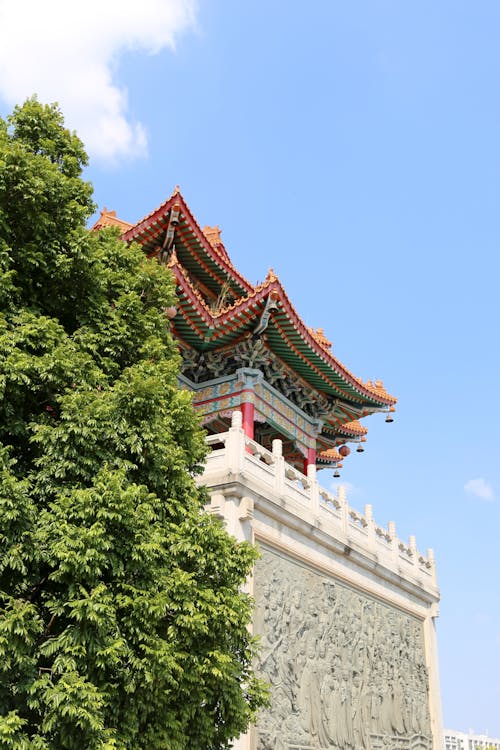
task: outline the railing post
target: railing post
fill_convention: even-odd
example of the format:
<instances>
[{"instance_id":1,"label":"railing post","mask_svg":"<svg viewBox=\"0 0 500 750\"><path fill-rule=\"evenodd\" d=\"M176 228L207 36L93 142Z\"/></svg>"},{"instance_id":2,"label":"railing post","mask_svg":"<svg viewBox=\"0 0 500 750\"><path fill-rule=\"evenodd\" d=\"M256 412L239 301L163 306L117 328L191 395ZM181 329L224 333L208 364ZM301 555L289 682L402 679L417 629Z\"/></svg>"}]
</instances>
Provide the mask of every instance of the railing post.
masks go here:
<instances>
[{"instance_id":1,"label":"railing post","mask_svg":"<svg viewBox=\"0 0 500 750\"><path fill-rule=\"evenodd\" d=\"M412 564L416 567L418 567L418 556L417 549L416 538L414 535L410 535L409 538L409 548L411 552Z\"/></svg>"},{"instance_id":2,"label":"railing post","mask_svg":"<svg viewBox=\"0 0 500 750\"><path fill-rule=\"evenodd\" d=\"M348 535L348 503L347 503L345 487L343 485L339 485L337 492L337 495L340 507L342 530L346 538Z\"/></svg>"},{"instance_id":3,"label":"railing post","mask_svg":"<svg viewBox=\"0 0 500 750\"><path fill-rule=\"evenodd\" d=\"M388 525L388 529L389 535L391 539L391 549L393 558L395 563L399 564L399 557L398 540L396 534L396 525L394 521L389 521Z\"/></svg>"},{"instance_id":4,"label":"railing post","mask_svg":"<svg viewBox=\"0 0 500 750\"><path fill-rule=\"evenodd\" d=\"M430 565L432 576L433 582L436 587L437 587L437 580L435 560L434 551L432 548L428 548L427 553L427 558Z\"/></svg>"},{"instance_id":5,"label":"railing post","mask_svg":"<svg viewBox=\"0 0 500 750\"><path fill-rule=\"evenodd\" d=\"M278 439L274 439L272 442L272 453L274 461L273 467L274 467L275 490L280 499L284 494L285 464L282 452L282 440Z\"/></svg>"},{"instance_id":6,"label":"railing post","mask_svg":"<svg viewBox=\"0 0 500 750\"><path fill-rule=\"evenodd\" d=\"M228 465L232 473L239 473L242 467L245 447L245 435L242 426L242 416L241 411L233 411L232 416L231 427L228 432L228 438L226 446Z\"/></svg>"},{"instance_id":7,"label":"railing post","mask_svg":"<svg viewBox=\"0 0 500 750\"><path fill-rule=\"evenodd\" d=\"M307 467L307 477L310 484L309 489L309 493L311 500L311 507L313 512L315 516L319 518L320 507L319 496L319 488L316 476L316 464L309 464Z\"/></svg>"},{"instance_id":8,"label":"railing post","mask_svg":"<svg viewBox=\"0 0 500 750\"><path fill-rule=\"evenodd\" d=\"M365 504L364 513L367 524L367 533L369 546L374 552L375 548L375 526L373 516L373 510L371 504Z\"/></svg>"}]
</instances>

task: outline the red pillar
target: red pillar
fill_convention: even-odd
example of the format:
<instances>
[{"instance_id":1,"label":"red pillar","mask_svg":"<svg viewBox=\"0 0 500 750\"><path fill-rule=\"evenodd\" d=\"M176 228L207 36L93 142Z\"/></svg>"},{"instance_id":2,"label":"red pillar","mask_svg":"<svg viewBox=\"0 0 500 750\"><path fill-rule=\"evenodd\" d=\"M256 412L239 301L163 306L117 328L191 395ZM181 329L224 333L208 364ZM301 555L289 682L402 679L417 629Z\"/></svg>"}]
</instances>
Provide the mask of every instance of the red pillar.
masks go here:
<instances>
[{"instance_id":1,"label":"red pillar","mask_svg":"<svg viewBox=\"0 0 500 750\"><path fill-rule=\"evenodd\" d=\"M310 465L315 465L316 463L316 449L314 448L309 448L307 451L307 456L304 460L304 469L303 473L307 476L307 472L309 464Z\"/></svg>"},{"instance_id":2,"label":"red pillar","mask_svg":"<svg viewBox=\"0 0 500 750\"><path fill-rule=\"evenodd\" d=\"M254 404L246 402L241 404L242 420L242 425L244 432L246 436L253 440L254 438Z\"/></svg>"}]
</instances>

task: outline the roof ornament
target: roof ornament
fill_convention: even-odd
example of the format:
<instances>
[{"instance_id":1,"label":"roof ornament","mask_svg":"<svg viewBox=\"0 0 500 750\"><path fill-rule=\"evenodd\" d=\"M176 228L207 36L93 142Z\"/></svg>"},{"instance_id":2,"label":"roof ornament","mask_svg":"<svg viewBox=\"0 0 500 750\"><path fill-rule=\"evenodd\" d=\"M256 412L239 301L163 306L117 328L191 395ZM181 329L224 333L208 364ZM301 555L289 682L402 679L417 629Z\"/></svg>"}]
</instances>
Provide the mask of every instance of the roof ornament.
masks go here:
<instances>
[{"instance_id":1,"label":"roof ornament","mask_svg":"<svg viewBox=\"0 0 500 750\"><path fill-rule=\"evenodd\" d=\"M318 328L316 329L312 328L308 328L309 333L310 333L317 343L319 343L321 347L327 350L331 349L332 343L326 336L323 328Z\"/></svg>"},{"instance_id":2,"label":"roof ornament","mask_svg":"<svg viewBox=\"0 0 500 750\"><path fill-rule=\"evenodd\" d=\"M277 277L272 267L268 270L268 272L266 276L266 281L268 282L272 282L277 280Z\"/></svg>"},{"instance_id":3,"label":"roof ornament","mask_svg":"<svg viewBox=\"0 0 500 750\"><path fill-rule=\"evenodd\" d=\"M169 223L168 224L163 243L159 251L159 260L160 264L167 264L174 247L175 228L179 225L180 208L178 204L175 204L170 211Z\"/></svg>"},{"instance_id":4,"label":"roof ornament","mask_svg":"<svg viewBox=\"0 0 500 750\"><path fill-rule=\"evenodd\" d=\"M394 407L390 407L387 414L385 421L386 423L390 423L394 422L393 413L395 412L395 408Z\"/></svg>"},{"instance_id":5,"label":"roof ornament","mask_svg":"<svg viewBox=\"0 0 500 750\"><path fill-rule=\"evenodd\" d=\"M274 299L272 294L269 294L266 300L265 306L258 323L255 328L253 332L254 337L260 336L267 328L269 323L270 315L271 311L278 308L277 301Z\"/></svg>"},{"instance_id":6,"label":"roof ornament","mask_svg":"<svg viewBox=\"0 0 500 750\"><path fill-rule=\"evenodd\" d=\"M208 240L211 245L214 246L220 245L222 243L221 236L221 228L217 225L213 227L206 225L203 229L203 233Z\"/></svg>"}]
</instances>

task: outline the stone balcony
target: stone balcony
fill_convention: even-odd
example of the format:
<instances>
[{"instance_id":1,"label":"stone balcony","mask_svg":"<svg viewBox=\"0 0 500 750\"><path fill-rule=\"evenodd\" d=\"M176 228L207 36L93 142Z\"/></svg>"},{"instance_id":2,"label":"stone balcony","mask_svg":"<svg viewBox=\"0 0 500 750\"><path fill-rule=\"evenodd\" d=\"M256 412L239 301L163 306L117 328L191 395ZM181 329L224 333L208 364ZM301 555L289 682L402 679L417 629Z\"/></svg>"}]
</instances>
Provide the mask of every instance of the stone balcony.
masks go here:
<instances>
[{"instance_id":1,"label":"stone balcony","mask_svg":"<svg viewBox=\"0 0 500 750\"><path fill-rule=\"evenodd\" d=\"M246 436L241 426L241 412L235 411L232 417L232 426L227 432L206 437L212 450L208 457L204 474L199 481L208 487L212 501L208 510L224 518L229 531L239 538L253 539L254 534L242 531L247 521L247 529L255 525L254 516L265 516L267 525L272 522L276 529L296 529L301 538L306 534L334 555L342 557L351 564L406 589L436 605L439 597L433 552L429 549L426 555L419 552L413 535L405 542L396 536L395 524L391 521L385 529L374 520L371 505L365 505L363 513L349 506L343 486L336 493L326 490L317 482L315 466L309 466L307 476L284 461L281 440L274 440L272 452Z\"/></svg>"}]
</instances>

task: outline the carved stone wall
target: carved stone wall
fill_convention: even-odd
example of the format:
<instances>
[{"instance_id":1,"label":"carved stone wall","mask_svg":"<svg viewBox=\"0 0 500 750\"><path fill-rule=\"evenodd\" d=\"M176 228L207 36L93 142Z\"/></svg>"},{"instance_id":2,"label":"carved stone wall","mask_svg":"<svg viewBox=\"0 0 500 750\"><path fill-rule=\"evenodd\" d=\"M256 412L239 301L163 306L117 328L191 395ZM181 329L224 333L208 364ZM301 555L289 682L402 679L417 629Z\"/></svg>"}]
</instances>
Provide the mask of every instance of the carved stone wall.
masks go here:
<instances>
[{"instance_id":1,"label":"carved stone wall","mask_svg":"<svg viewBox=\"0 0 500 750\"><path fill-rule=\"evenodd\" d=\"M271 707L260 714L256 730L258 750L431 750L432 736L429 712L429 679L425 661L423 625L421 621L389 604L371 597L270 549L263 548L261 558L256 564L254 580L256 607L254 632L260 634L262 647L259 672L271 685Z\"/></svg>"}]
</instances>

